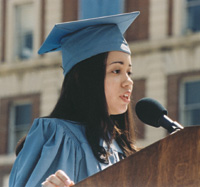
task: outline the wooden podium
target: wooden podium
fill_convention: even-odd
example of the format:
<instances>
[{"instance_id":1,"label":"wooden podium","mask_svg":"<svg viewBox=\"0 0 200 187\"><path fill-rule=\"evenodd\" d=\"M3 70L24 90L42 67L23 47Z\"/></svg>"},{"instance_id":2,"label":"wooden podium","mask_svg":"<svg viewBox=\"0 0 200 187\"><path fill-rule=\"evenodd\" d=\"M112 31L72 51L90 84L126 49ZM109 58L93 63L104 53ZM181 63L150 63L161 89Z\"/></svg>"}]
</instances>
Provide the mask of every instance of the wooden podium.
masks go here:
<instances>
[{"instance_id":1,"label":"wooden podium","mask_svg":"<svg viewBox=\"0 0 200 187\"><path fill-rule=\"evenodd\" d=\"M200 125L195 127L188 127L175 133L170 135L163 139L147 147L114 165L84 180L76 184L75 187L200 187Z\"/></svg>"}]
</instances>

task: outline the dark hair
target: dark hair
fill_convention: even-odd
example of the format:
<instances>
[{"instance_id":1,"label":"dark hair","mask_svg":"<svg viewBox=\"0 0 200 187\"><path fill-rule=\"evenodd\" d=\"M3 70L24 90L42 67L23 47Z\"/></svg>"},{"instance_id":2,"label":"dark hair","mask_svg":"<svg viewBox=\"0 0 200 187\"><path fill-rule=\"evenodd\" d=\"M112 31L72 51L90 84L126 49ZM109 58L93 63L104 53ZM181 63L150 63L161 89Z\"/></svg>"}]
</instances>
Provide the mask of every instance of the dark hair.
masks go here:
<instances>
[{"instance_id":1,"label":"dark hair","mask_svg":"<svg viewBox=\"0 0 200 187\"><path fill-rule=\"evenodd\" d=\"M54 118L61 118L63 119L81 122L85 126L87 139L92 149L95 156L99 161L104 162L107 160L108 153L99 145L100 139L104 139L109 149L112 139L115 138L121 148L127 156L136 151L133 142L134 137L133 132L133 125L131 130L130 126L134 124L131 120L132 114L129 113L130 107L126 113L119 115L113 116L109 116L108 111L105 95L104 88L104 83L106 68L106 62L108 53L102 53L82 61L75 66L73 68L65 77L62 88L60 97L55 107L49 117Z\"/></svg>"},{"instance_id":2,"label":"dark hair","mask_svg":"<svg viewBox=\"0 0 200 187\"><path fill-rule=\"evenodd\" d=\"M108 54L107 52L92 57L82 61L73 67L70 71L65 77L63 83L61 93L57 103L55 107L51 113L48 117L53 118L57 118L75 121L80 122L85 126L87 139L91 147L96 158L101 162L105 163L108 161L108 157L109 153L104 148L99 145L100 139L104 139L109 149L112 139L115 139L122 150L126 156L136 152L136 148L134 145L135 136L134 135L134 124L132 118L131 106L129 106L127 111L123 114L110 116L108 110L104 89L104 83L106 68L106 62Z\"/></svg>"}]
</instances>

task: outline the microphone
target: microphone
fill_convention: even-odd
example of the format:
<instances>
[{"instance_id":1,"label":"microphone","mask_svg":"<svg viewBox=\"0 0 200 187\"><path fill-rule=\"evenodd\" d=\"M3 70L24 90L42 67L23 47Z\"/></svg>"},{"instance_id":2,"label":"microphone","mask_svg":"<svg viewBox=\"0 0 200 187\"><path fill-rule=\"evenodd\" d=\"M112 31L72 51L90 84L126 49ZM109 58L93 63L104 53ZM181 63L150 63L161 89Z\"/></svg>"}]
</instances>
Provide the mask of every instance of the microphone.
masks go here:
<instances>
[{"instance_id":1,"label":"microphone","mask_svg":"<svg viewBox=\"0 0 200 187\"><path fill-rule=\"evenodd\" d=\"M167 110L157 101L153 99L149 98L144 98L140 100L136 103L136 105L135 110L138 117L142 122L151 126L158 127L162 126L163 128L167 129L169 133L173 133L172 132L185 128L182 125L177 122L170 119L167 115Z\"/></svg>"}]
</instances>

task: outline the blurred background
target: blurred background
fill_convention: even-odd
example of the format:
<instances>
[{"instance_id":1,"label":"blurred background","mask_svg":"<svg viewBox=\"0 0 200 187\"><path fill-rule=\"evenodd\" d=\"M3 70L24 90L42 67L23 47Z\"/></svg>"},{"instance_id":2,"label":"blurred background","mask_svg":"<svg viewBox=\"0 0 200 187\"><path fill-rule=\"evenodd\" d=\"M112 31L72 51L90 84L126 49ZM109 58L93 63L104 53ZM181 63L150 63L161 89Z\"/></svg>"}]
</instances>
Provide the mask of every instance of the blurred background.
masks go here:
<instances>
[{"instance_id":1,"label":"blurred background","mask_svg":"<svg viewBox=\"0 0 200 187\"><path fill-rule=\"evenodd\" d=\"M140 15L137 19L127 31L125 37L129 43L132 53L134 89L132 98L133 102L133 110L136 103L140 98L149 97L156 99L167 108L169 117L185 126L200 125L200 0L1 0L0 3L0 186L4 187L8 186L9 173L15 158L15 147L20 138L28 132L34 118L48 115L53 108L59 95L63 78L61 63L61 56L60 52L51 53L40 56L36 53L46 37L56 23L127 12L140 11ZM167 131L161 128L154 128L141 123L132 111L135 118L137 138L137 145L144 147L149 145L167 136Z\"/></svg>"}]
</instances>

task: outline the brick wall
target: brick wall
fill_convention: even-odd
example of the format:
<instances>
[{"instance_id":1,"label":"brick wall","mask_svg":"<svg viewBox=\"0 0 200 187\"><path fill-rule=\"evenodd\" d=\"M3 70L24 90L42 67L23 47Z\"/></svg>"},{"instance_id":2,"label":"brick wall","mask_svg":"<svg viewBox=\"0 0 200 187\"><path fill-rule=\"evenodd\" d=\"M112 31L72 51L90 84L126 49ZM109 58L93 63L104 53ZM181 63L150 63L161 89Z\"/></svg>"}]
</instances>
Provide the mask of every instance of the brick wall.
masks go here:
<instances>
[{"instance_id":1,"label":"brick wall","mask_svg":"<svg viewBox=\"0 0 200 187\"><path fill-rule=\"evenodd\" d=\"M40 21L41 19L40 24L40 44L42 44L44 42L45 38L45 10L46 0L41 0L40 15Z\"/></svg>"},{"instance_id":2,"label":"brick wall","mask_svg":"<svg viewBox=\"0 0 200 187\"><path fill-rule=\"evenodd\" d=\"M64 22L77 20L78 18L78 0L62 0L62 21Z\"/></svg>"},{"instance_id":3,"label":"brick wall","mask_svg":"<svg viewBox=\"0 0 200 187\"><path fill-rule=\"evenodd\" d=\"M133 111L134 119L136 126L136 135L137 139L141 139L145 138L145 127L143 123L139 120L135 112L135 107L136 103L142 98L145 97L146 85L146 80L144 79L137 79L135 80L134 81L134 85L132 97L133 104L132 108L133 106Z\"/></svg>"},{"instance_id":4,"label":"brick wall","mask_svg":"<svg viewBox=\"0 0 200 187\"><path fill-rule=\"evenodd\" d=\"M126 33L126 37L128 41L143 40L148 39L149 35L149 0L126 0L125 3L125 12L127 12L140 11L140 15L128 29Z\"/></svg>"},{"instance_id":5,"label":"brick wall","mask_svg":"<svg viewBox=\"0 0 200 187\"><path fill-rule=\"evenodd\" d=\"M1 49L0 54L0 63L3 62L4 62L5 58L5 48L6 42L5 44L6 33L6 29L5 31L6 25L6 18L5 20L6 16L7 6L6 7L7 3L6 3L7 1L6 0L2 0L0 3L1 4L0 7L0 14L1 14L0 18L0 22L2 23L0 27L1 31L0 32L0 51Z\"/></svg>"},{"instance_id":6,"label":"brick wall","mask_svg":"<svg viewBox=\"0 0 200 187\"><path fill-rule=\"evenodd\" d=\"M168 0L168 4L169 2L168 7L169 5L168 14L168 35L171 36L172 34L173 29L172 31L173 27L173 0Z\"/></svg>"}]
</instances>

